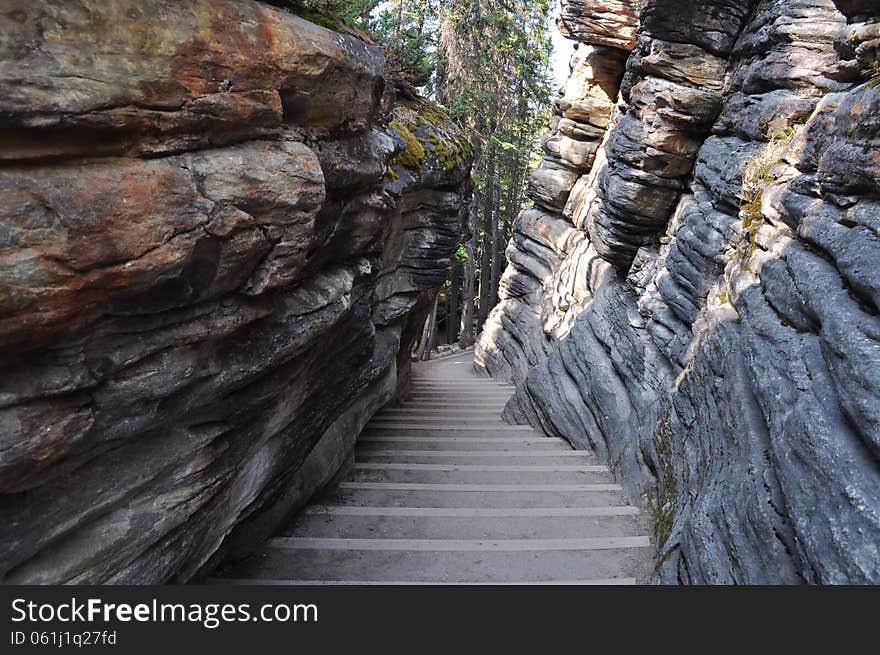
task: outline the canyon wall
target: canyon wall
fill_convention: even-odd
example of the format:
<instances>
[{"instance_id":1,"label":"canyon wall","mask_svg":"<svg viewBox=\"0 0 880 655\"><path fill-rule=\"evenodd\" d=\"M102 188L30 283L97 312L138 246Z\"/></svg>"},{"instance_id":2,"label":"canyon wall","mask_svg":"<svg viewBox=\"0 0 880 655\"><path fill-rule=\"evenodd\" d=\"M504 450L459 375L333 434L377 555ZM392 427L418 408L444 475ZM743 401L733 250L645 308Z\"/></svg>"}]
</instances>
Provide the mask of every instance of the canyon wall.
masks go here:
<instances>
[{"instance_id":1,"label":"canyon wall","mask_svg":"<svg viewBox=\"0 0 880 655\"><path fill-rule=\"evenodd\" d=\"M278 4L243 0L35 0L27 3L0 0L0 394L0 578L5 583L150 583L186 581L228 556L243 555L337 475L351 457L355 437L373 413L405 388L412 345L460 240L470 194L469 147L442 113L417 97L399 97L386 82L383 55L376 46L307 22Z\"/></svg>"},{"instance_id":2,"label":"canyon wall","mask_svg":"<svg viewBox=\"0 0 880 655\"><path fill-rule=\"evenodd\" d=\"M560 27L581 43L545 143L547 157L533 177L534 206L518 218L500 299L478 342L476 364L481 371L519 384L505 415L567 439L578 448L594 448L612 467L633 498L648 507L654 517L658 580L670 583L880 583L880 168L880 7L864 0L745 0L612 2L563 0Z\"/></svg>"}]
</instances>

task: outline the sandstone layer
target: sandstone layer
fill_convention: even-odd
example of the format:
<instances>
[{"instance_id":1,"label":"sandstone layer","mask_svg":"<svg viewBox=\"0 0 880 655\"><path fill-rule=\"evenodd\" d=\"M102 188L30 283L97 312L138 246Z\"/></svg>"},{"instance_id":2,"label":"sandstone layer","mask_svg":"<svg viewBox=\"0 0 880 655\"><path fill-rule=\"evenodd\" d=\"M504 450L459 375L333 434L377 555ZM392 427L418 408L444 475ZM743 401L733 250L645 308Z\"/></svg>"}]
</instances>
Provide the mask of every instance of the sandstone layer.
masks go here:
<instances>
[{"instance_id":1,"label":"sandstone layer","mask_svg":"<svg viewBox=\"0 0 880 655\"><path fill-rule=\"evenodd\" d=\"M592 167L573 177L565 203L540 204L520 217L510 249L504 292L478 344L477 364L489 374L519 383L506 415L562 436L579 448L593 448L612 465L633 498L653 510L660 581L678 583L880 583L880 230L876 219L880 200L880 59L880 12L873 3L824 0L785 0L688 2L661 0L642 1L634 40L611 3L563 1L563 18L569 34L593 49L596 40L621 52L633 47ZM590 88L593 77L582 72L577 54L565 96Z\"/></svg>"},{"instance_id":2,"label":"sandstone layer","mask_svg":"<svg viewBox=\"0 0 880 655\"><path fill-rule=\"evenodd\" d=\"M468 148L446 117L419 99L395 101L378 47L306 22L283 8L248 0L116 0L39 0L0 5L0 317L0 577L6 583L150 583L185 581L225 557L242 555L333 479L347 463L360 428L405 385L410 349L459 241L470 192Z\"/></svg>"}]
</instances>

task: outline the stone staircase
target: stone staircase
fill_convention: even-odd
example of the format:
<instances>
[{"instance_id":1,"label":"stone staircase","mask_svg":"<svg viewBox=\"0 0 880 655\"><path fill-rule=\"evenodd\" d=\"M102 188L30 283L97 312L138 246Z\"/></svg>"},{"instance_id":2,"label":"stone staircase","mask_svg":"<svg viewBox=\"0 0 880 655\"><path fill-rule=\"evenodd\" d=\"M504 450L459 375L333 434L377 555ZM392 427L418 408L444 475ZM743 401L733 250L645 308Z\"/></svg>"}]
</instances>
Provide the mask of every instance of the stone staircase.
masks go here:
<instances>
[{"instance_id":1,"label":"stone staircase","mask_svg":"<svg viewBox=\"0 0 880 655\"><path fill-rule=\"evenodd\" d=\"M645 522L637 509L629 505L607 467L598 463L590 452L572 450L564 441L544 436L530 427L506 425L499 416L513 389L473 375L470 352L414 367L412 391L406 403L380 412L359 438L354 469L336 491L308 507L289 528L270 541L260 554L220 574L219 583L278 584L633 584L649 575L651 550Z\"/></svg>"}]
</instances>

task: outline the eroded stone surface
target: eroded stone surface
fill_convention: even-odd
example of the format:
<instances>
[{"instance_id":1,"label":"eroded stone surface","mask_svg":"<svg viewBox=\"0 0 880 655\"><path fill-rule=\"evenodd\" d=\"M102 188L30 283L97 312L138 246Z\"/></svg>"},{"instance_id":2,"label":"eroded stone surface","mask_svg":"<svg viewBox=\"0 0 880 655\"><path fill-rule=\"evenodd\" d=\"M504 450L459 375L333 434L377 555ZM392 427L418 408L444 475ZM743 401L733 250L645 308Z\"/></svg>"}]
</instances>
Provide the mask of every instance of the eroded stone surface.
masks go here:
<instances>
[{"instance_id":1,"label":"eroded stone surface","mask_svg":"<svg viewBox=\"0 0 880 655\"><path fill-rule=\"evenodd\" d=\"M536 266L519 257L515 280L538 280L495 309L496 323L480 338L481 366L493 375L522 382L506 411L509 418L529 422L605 457L632 494L654 511L660 581L689 583L880 582L877 410L880 406L880 382L877 378L878 253L877 248L878 149L875 27L878 11L867 3L820 0L766 0L757 3L653 1L642 5L643 20L617 105L591 170L576 181L564 214L572 218L571 250ZM562 275L589 251L598 254L588 274ZM573 315L562 332L547 318L550 308ZM537 216L528 232L551 233L556 219ZM567 302L580 297L573 313Z\"/></svg>"},{"instance_id":2,"label":"eroded stone surface","mask_svg":"<svg viewBox=\"0 0 880 655\"><path fill-rule=\"evenodd\" d=\"M564 35L584 43L607 46L628 50L632 48L636 33L639 2L635 0L567 0L561 3L561 12L557 22L560 30Z\"/></svg>"},{"instance_id":3,"label":"eroded stone surface","mask_svg":"<svg viewBox=\"0 0 880 655\"><path fill-rule=\"evenodd\" d=\"M500 304L493 309L484 327L485 336L476 346L475 361L478 366L506 379L520 381L529 368L545 357L552 347L553 338L562 336L570 326L575 310L589 293L590 285L606 266L590 242L578 228L572 206L591 190L589 170L599 167L593 161L604 161L603 136L611 118L626 60L626 51L610 47L581 45L571 58L571 74L559 97L554 102L554 116L543 140L545 158L531 176L528 193L536 205L523 211L514 224L513 237L506 252L508 265L499 285Z\"/></svg>"},{"instance_id":4,"label":"eroded stone surface","mask_svg":"<svg viewBox=\"0 0 880 655\"><path fill-rule=\"evenodd\" d=\"M306 22L286 10L256 2L62 2L39 0L16 12L0 12L3 32L0 77L0 190L0 358L0 577L7 583L152 583L187 580L203 569L255 547L344 467L360 427L405 385L410 348L458 244L469 191L469 149L450 122L422 102L401 103L387 115L394 93L385 89L383 59L377 48ZM394 162L407 145L392 124L406 120L425 154L417 170L400 170Z\"/></svg>"},{"instance_id":5,"label":"eroded stone surface","mask_svg":"<svg viewBox=\"0 0 880 655\"><path fill-rule=\"evenodd\" d=\"M0 147L3 158L18 159L88 153L158 153L202 148L275 133L283 122L330 130L362 130L378 117L379 101L384 91L382 56L378 48L312 24L283 10L252 0L221 0L209 3L199 0L165 3L122 0L118 2L46 0L31 2L0 12L0 30L4 35L0 52L0 103L3 113ZM320 83L333 78L334 84Z\"/></svg>"}]
</instances>

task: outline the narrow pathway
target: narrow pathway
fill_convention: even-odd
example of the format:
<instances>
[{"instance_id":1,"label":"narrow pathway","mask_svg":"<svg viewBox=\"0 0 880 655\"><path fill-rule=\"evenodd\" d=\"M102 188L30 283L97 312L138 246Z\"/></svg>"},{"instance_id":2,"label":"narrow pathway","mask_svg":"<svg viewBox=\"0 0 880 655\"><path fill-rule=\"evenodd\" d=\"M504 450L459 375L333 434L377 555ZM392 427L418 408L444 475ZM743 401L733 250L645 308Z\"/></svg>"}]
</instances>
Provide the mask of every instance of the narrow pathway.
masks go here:
<instances>
[{"instance_id":1,"label":"narrow pathway","mask_svg":"<svg viewBox=\"0 0 880 655\"><path fill-rule=\"evenodd\" d=\"M409 401L378 413L358 440L355 468L335 493L308 507L291 527L270 542L261 554L222 574L226 583L294 584L543 583L568 584L632 584L649 573L650 550L646 527L637 509L631 506L605 466L597 463L592 453L572 450L564 441L547 437L529 427L507 425L499 416L513 389L474 375L471 352L415 366Z\"/></svg>"}]
</instances>

